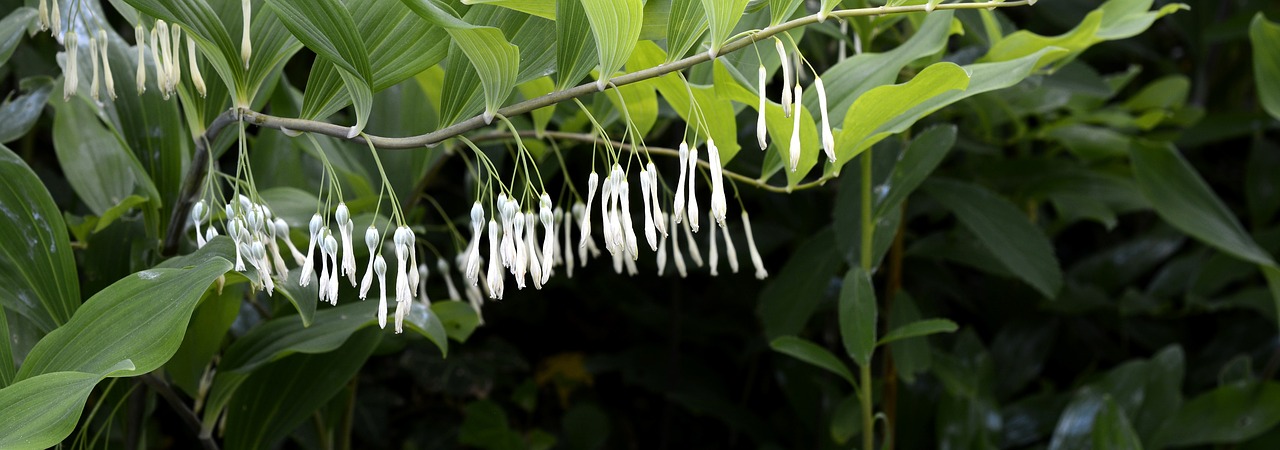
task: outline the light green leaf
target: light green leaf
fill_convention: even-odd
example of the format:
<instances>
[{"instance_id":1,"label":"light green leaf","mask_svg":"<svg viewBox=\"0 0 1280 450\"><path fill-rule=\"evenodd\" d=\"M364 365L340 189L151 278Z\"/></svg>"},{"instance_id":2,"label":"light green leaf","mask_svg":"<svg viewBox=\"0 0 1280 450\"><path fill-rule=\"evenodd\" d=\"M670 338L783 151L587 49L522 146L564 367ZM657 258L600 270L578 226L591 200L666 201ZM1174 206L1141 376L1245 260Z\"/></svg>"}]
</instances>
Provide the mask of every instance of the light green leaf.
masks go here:
<instances>
[{"instance_id":1,"label":"light green leaf","mask_svg":"<svg viewBox=\"0 0 1280 450\"><path fill-rule=\"evenodd\" d=\"M515 86L521 58L519 48L509 42L498 28L476 26L462 20L446 6L437 4L432 0L402 0L410 9L429 22L445 29L453 40L471 62L483 85L485 94L485 120L489 123Z\"/></svg>"},{"instance_id":2,"label":"light green leaf","mask_svg":"<svg viewBox=\"0 0 1280 450\"><path fill-rule=\"evenodd\" d=\"M586 76L597 61L591 56L596 54L596 43L590 32L590 25L580 0L556 0L556 89L561 90L574 86Z\"/></svg>"},{"instance_id":3,"label":"light green leaf","mask_svg":"<svg viewBox=\"0 0 1280 450\"><path fill-rule=\"evenodd\" d=\"M804 0L769 0L769 5L771 18L770 25L777 25L789 19L802 4Z\"/></svg>"},{"instance_id":4,"label":"light green leaf","mask_svg":"<svg viewBox=\"0 0 1280 450\"><path fill-rule=\"evenodd\" d=\"M1260 11L1255 16L1251 23L1249 32L1253 53L1254 79L1258 86L1258 95L1263 108L1274 118L1280 121L1280 24L1268 21Z\"/></svg>"},{"instance_id":5,"label":"light green leaf","mask_svg":"<svg viewBox=\"0 0 1280 450\"><path fill-rule=\"evenodd\" d=\"M238 283L233 286L224 286L222 293L210 291L196 308L178 350L165 365L165 371L173 383L193 398L199 395L200 380L215 354L220 350L227 333L237 317L248 287L247 283Z\"/></svg>"},{"instance_id":6,"label":"light green leaf","mask_svg":"<svg viewBox=\"0 0 1280 450\"><path fill-rule=\"evenodd\" d=\"M648 80L642 83L654 86L675 112L699 133L699 139L705 140L708 135L716 141L722 161L728 163L740 149L737 140L737 129L734 109L730 99L720 97L715 86L686 85L679 75L672 73ZM636 47L631 59L626 65L631 68L652 67L662 64L666 57L661 48L651 41L641 41ZM694 103L702 112L701 121L697 115L691 115L691 108Z\"/></svg>"},{"instance_id":7,"label":"light green leaf","mask_svg":"<svg viewBox=\"0 0 1280 450\"><path fill-rule=\"evenodd\" d=\"M840 293L838 310L840 331L845 350L855 362L861 366L866 366L870 364L876 344L877 304L874 289L868 272L859 267L852 267L844 278Z\"/></svg>"},{"instance_id":8,"label":"light green leaf","mask_svg":"<svg viewBox=\"0 0 1280 450\"><path fill-rule=\"evenodd\" d=\"M670 15L668 19L667 34L667 56L666 61L669 63L682 58L700 41L702 36L708 30L707 17L702 5L703 0L672 0Z\"/></svg>"},{"instance_id":9,"label":"light green leaf","mask_svg":"<svg viewBox=\"0 0 1280 450\"><path fill-rule=\"evenodd\" d=\"M943 125L930 128L914 137L906 151L895 164L888 185L888 193L874 205L874 217L881 218L891 214L897 214L897 209L919 185L923 183L946 156L956 141L957 129L956 125Z\"/></svg>"},{"instance_id":10,"label":"light green leaf","mask_svg":"<svg viewBox=\"0 0 1280 450\"><path fill-rule=\"evenodd\" d=\"M7 98L0 102L0 117L6 118L0 125L0 144L11 142L26 135L41 115L53 89L52 79L45 77L32 77L21 81L20 86L26 93L11 98Z\"/></svg>"},{"instance_id":11,"label":"light green leaf","mask_svg":"<svg viewBox=\"0 0 1280 450\"><path fill-rule=\"evenodd\" d=\"M1172 417L1166 421L1154 438L1153 448L1163 448L1167 447L1241 443L1259 435L1280 423L1280 409L1275 406L1280 403L1280 383L1264 382L1256 384L1232 384L1219 387L1190 400Z\"/></svg>"},{"instance_id":12,"label":"light green leaf","mask_svg":"<svg viewBox=\"0 0 1280 450\"><path fill-rule=\"evenodd\" d=\"M71 250L67 229L60 210L40 180L21 158L0 144L0 218L0 264L0 305L23 316L43 332L47 332L67 322L80 304L80 290L74 256Z\"/></svg>"},{"instance_id":13,"label":"light green leaf","mask_svg":"<svg viewBox=\"0 0 1280 450\"><path fill-rule=\"evenodd\" d=\"M132 195L122 200L120 203L106 211L98 220L93 230L94 233L100 232L125 213L135 208L134 207L147 202L147 199L136 195Z\"/></svg>"},{"instance_id":14,"label":"light green leaf","mask_svg":"<svg viewBox=\"0 0 1280 450\"><path fill-rule=\"evenodd\" d=\"M372 105L373 73L369 55L352 16L338 0L267 0L267 5L273 9L281 21L298 40L321 57L341 69L339 73L355 108L357 120L347 137L353 137L365 128Z\"/></svg>"},{"instance_id":15,"label":"light green leaf","mask_svg":"<svg viewBox=\"0 0 1280 450\"><path fill-rule=\"evenodd\" d=\"M742 17L747 4L749 0L701 0L703 8L706 14L710 30L710 48L709 52L713 60L718 53L721 47L727 40L738 22Z\"/></svg>"},{"instance_id":16,"label":"light green leaf","mask_svg":"<svg viewBox=\"0 0 1280 450\"><path fill-rule=\"evenodd\" d=\"M1009 270L1049 299L1055 298L1062 287L1063 281L1062 274L1048 238L1013 204L982 187L968 183L946 180L931 180L923 186L929 195L955 214L961 223L978 237L979 241Z\"/></svg>"},{"instance_id":17,"label":"light green leaf","mask_svg":"<svg viewBox=\"0 0 1280 450\"><path fill-rule=\"evenodd\" d=\"M1046 54L1035 65L1036 70L1056 62L1068 62L1091 46L1104 41L1124 39L1137 35L1148 28L1159 18L1188 7L1183 4L1168 4L1157 10L1148 11L1154 0L1110 0L1089 14L1072 30L1059 36L1047 37L1025 30L1012 33L996 43L980 61L985 62L1009 61L1037 53L1047 48L1054 47L1065 49L1066 53Z\"/></svg>"},{"instance_id":18,"label":"light green leaf","mask_svg":"<svg viewBox=\"0 0 1280 450\"><path fill-rule=\"evenodd\" d=\"M0 21L0 66L6 63L14 51L29 27L37 21L37 9L23 6L15 9Z\"/></svg>"},{"instance_id":19,"label":"light green leaf","mask_svg":"<svg viewBox=\"0 0 1280 450\"><path fill-rule=\"evenodd\" d=\"M295 429L328 403L351 380L377 346L383 335L376 330L366 330L355 335L339 348L327 353L296 355L255 372L243 383L228 408L226 423L225 446L229 448L260 449L274 448Z\"/></svg>"},{"instance_id":20,"label":"light green leaf","mask_svg":"<svg viewBox=\"0 0 1280 450\"><path fill-rule=\"evenodd\" d=\"M780 336L797 334L803 330L806 324L823 299L826 287L839 268L842 260L835 250L835 235L829 227L815 234L798 247L777 276L771 276L770 281L760 293L757 311L761 319L766 336L772 339Z\"/></svg>"},{"instance_id":21,"label":"light green leaf","mask_svg":"<svg viewBox=\"0 0 1280 450\"><path fill-rule=\"evenodd\" d=\"M900 326L886 334L877 342L877 346L884 345L895 341L907 339L941 333L950 333L956 331L959 327L953 322L946 319L926 319Z\"/></svg>"},{"instance_id":22,"label":"light green leaf","mask_svg":"<svg viewBox=\"0 0 1280 450\"><path fill-rule=\"evenodd\" d=\"M0 390L12 384L16 376L16 370L14 356L12 349L12 341L8 323L6 311L0 307L0 337L4 338L0 340Z\"/></svg>"},{"instance_id":23,"label":"light green leaf","mask_svg":"<svg viewBox=\"0 0 1280 450\"><path fill-rule=\"evenodd\" d=\"M103 126L94 115L87 102L77 98L72 101L54 103L56 110L54 125L54 148L68 181L81 199L94 213L100 216L135 193L159 200L154 186L134 156L117 135Z\"/></svg>"},{"instance_id":24,"label":"light green leaf","mask_svg":"<svg viewBox=\"0 0 1280 450\"><path fill-rule=\"evenodd\" d=\"M1122 410L1113 399L1108 396L1104 398L1103 405L1093 420L1092 441L1092 450L1142 450L1143 446L1132 426Z\"/></svg>"},{"instance_id":25,"label":"light green leaf","mask_svg":"<svg viewBox=\"0 0 1280 450\"><path fill-rule=\"evenodd\" d=\"M19 379L27 379L40 374L63 371L79 371L91 373L105 373L118 361L130 359L136 367L109 376L134 376L155 370L168 360L178 348L192 312L204 292L214 281L232 268L231 263L220 257L205 255L203 262L196 266L180 269L152 269L136 273L109 286L85 302L67 324L53 331L39 341L27 356L17 375Z\"/></svg>"},{"instance_id":26,"label":"light green leaf","mask_svg":"<svg viewBox=\"0 0 1280 450\"><path fill-rule=\"evenodd\" d=\"M771 341L770 346L773 350L796 358L800 360L838 375L851 385L856 385L852 374L847 366L828 350L809 341L793 336L782 336Z\"/></svg>"},{"instance_id":27,"label":"light green leaf","mask_svg":"<svg viewBox=\"0 0 1280 450\"><path fill-rule=\"evenodd\" d=\"M122 371L133 371L134 365L128 360L123 360L97 373L72 372L68 371L50 373L26 379L0 390L0 448L16 450L38 450L56 446L74 430L88 397L99 381L108 376L113 376Z\"/></svg>"},{"instance_id":28,"label":"light green leaf","mask_svg":"<svg viewBox=\"0 0 1280 450\"><path fill-rule=\"evenodd\" d=\"M780 104L766 100L765 112L766 116L766 126L769 138L769 148L778 162L788 161L790 138L793 132L794 119L786 116ZM759 96L739 83L720 60L715 60L713 64L714 87L716 95L721 99L731 99L735 102L741 103L759 111ZM818 131L813 115L801 104L797 109L800 111L801 153L799 167L812 167L816 162L821 150ZM794 186L804 180L807 170L790 171L786 169L785 173L789 185ZM762 170L761 178L767 178L774 173L767 165ZM727 155L722 151L722 163L727 164L730 159L736 155ZM777 170L784 169L780 163Z\"/></svg>"},{"instance_id":29,"label":"light green leaf","mask_svg":"<svg viewBox=\"0 0 1280 450\"><path fill-rule=\"evenodd\" d=\"M606 94L608 99L620 113L625 112L632 122L637 132L642 136L646 135L653 127L657 120L659 112L659 107L657 95L655 89L652 85L640 83L634 83L619 87Z\"/></svg>"},{"instance_id":30,"label":"light green leaf","mask_svg":"<svg viewBox=\"0 0 1280 450\"><path fill-rule=\"evenodd\" d=\"M551 92L556 88L550 77L542 77L521 84L517 86L522 96L527 99L536 98ZM553 116L555 109L555 105L545 107L536 109L529 114L533 117L534 128L538 134L545 132L547 126Z\"/></svg>"},{"instance_id":31,"label":"light green leaf","mask_svg":"<svg viewBox=\"0 0 1280 450\"><path fill-rule=\"evenodd\" d=\"M533 15L550 20L557 20L558 17L563 17L557 15L559 2L556 0L462 0L463 4L471 5L482 4L488 4L505 8Z\"/></svg>"},{"instance_id":32,"label":"light green leaf","mask_svg":"<svg viewBox=\"0 0 1280 450\"><path fill-rule=\"evenodd\" d=\"M603 91L607 85L608 80L628 62L632 52L636 49L643 23L643 5L641 0L581 0L585 12L596 40L596 44L599 58L601 78L597 80L597 88Z\"/></svg>"}]
</instances>

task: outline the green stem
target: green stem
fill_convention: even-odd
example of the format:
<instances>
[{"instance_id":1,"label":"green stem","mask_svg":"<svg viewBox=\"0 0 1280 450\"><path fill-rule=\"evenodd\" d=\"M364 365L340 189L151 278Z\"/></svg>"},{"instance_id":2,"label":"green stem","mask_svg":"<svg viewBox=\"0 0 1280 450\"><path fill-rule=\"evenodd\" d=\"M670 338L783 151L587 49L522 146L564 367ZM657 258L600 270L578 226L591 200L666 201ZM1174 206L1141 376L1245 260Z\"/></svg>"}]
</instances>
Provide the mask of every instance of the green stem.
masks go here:
<instances>
[{"instance_id":1,"label":"green stem","mask_svg":"<svg viewBox=\"0 0 1280 450\"><path fill-rule=\"evenodd\" d=\"M874 229L875 223L872 214L872 178L873 174L872 157L872 151L869 147L861 156L861 227L860 266L870 274L873 264ZM863 430L863 450L874 450L874 428L873 401L871 389L872 379L870 361L860 367L860 387L861 391L859 398L861 402Z\"/></svg>"},{"instance_id":2,"label":"green stem","mask_svg":"<svg viewBox=\"0 0 1280 450\"><path fill-rule=\"evenodd\" d=\"M863 431L863 450L874 450L874 426L873 403L871 387L872 381L872 375L869 363L860 367L860 374L861 380L860 385L861 391L859 398L861 402Z\"/></svg>"}]
</instances>

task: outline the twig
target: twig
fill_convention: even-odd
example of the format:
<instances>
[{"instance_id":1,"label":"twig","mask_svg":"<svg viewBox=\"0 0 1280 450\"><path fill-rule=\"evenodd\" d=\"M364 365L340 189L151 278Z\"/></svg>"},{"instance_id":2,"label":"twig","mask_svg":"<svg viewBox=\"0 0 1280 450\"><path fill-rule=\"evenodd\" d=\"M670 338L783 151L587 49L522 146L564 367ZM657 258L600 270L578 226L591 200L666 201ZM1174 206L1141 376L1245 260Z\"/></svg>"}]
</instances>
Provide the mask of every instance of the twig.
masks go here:
<instances>
[{"instance_id":1,"label":"twig","mask_svg":"<svg viewBox=\"0 0 1280 450\"><path fill-rule=\"evenodd\" d=\"M386 137L367 135L346 139L352 128L325 122L303 119L277 117L241 108L222 114L210 125L196 144L196 152L173 211L162 249L162 254L170 255L176 252L180 237L187 224L192 197L197 190L207 168L207 142L212 142L229 123L240 120L262 127L320 134L364 144L366 138L377 147L385 149L413 149L433 146L445 140L488 125L481 114L430 133L405 137ZM572 88L554 92L502 108L497 113L509 117L515 116L571 99L599 92L595 82L589 82ZM609 84L616 87L643 81L686 69L711 60L709 53L700 52L687 58L609 79ZM813 14L759 30L721 46L717 55L722 56L746 47L756 42L793 29L819 22L819 14ZM926 5L886 6L832 11L828 16L843 18L919 12L926 12ZM1028 5L1030 0L1020 0L994 4L982 3L956 3L935 5L934 10L950 10L1015 7Z\"/></svg>"},{"instance_id":2,"label":"twig","mask_svg":"<svg viewBox=\"0 0 1280 450\"><path fill-rule=\"evenodd\" d=\"M148 373L141 376L141 380L160 394L183 421L197 436L204 450L219 450L218 446L211 436L200 436L201 425L200 420L195 414L170 386L166 381L152 373Z\"/></svg>"}]
</instances>

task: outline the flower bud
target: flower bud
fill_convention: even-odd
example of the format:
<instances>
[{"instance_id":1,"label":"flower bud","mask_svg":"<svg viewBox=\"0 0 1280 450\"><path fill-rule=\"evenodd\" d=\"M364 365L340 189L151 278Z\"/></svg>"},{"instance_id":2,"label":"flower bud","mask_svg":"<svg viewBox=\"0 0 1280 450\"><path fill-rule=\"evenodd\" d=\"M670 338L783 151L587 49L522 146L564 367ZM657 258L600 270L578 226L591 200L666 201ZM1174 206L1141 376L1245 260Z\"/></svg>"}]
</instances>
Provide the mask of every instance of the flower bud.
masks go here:
<instances>
[{"instance_id":1,"label":"flower bud","mask_svg":"<svg viewBox=\"0 0 1280 450\"><path fill-rule=\"evenodd\" d=\"M790 143L789 156L790 158L789 163L792 173L797 170L801 154L801 140L800 136L801 132L800 124L801 126L802 107L798 105L793 118L793 132ZM802 90L801 86L797 84L794 89L796 98L802 98Z\"/></svg>"},{"instance_id":2,"label":"flower bud","mask_svg":"<svg viewBox=\"0 0 1280 450\"><path fill-rule=\"evenodd\" d=\"M821 117L822 135L822 142L823 148L831 162L836 162L835 148L835 144L829 120L827 101L825 90L821 77L815 77L815 88L817 92Z\"/></svg>"},{"instance_id":3,"label":"flower bud","mask_svg":"<svg viewBox=\"0 0 1280 450\"><path fill-rule=\"evenodd\" d=\"M762 151L767 150L767 132L766 111L767 102L765 94L766 90L767 74L764 66L760 65L758 69L758 83L759 101L756 131L759 146Z\"/></svg>"}]
</instances>

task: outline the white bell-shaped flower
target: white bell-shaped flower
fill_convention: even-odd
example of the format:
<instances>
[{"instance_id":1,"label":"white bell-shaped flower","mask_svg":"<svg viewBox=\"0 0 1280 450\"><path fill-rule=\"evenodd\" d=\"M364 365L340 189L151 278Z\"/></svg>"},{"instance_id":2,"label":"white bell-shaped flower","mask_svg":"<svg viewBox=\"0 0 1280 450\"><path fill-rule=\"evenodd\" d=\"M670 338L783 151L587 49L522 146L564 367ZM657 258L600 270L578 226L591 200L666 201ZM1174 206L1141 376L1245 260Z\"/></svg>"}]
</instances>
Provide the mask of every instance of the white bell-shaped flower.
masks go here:
<instances>
[{"instance_id":1,"label":"white bell-shaped flower","mask_svg":"<svg viewBox=\"0 0 1280 450\"><path fill-rule=\"evenodd\" d=\"M290 238L290 229L287 223L281 218L278 217L273 220L273 226L275 230L276 237L284 241L291 254L296 264L303 265L305 261L305 257L298 249Z\"/></svg>"},{"instance_id":2,"label":"white bell-shaped flower","mask_svg":"<svg viewBox=\"0 0 1280 450\"><path fill-rule=\"evenodd\" d=\"M512 227L514 231L512 238L515 244L515 257L511 266L512 274L515 276L517 289L522 289L526 286L524 278L528 268L528 250L524 234L525 233L526 217L523 212L517 212L513 221Z\"/></svg>"},{"instance_id":3,"label":"white bell-shaped flower","mask_svg":"<svg viewBox=\"0 0 1280 450\"><path fill-rule=\"evenodd\" d=\"M666 237L659 238L656 254L657 275L661 277L664 273L667 260ZM657 219L660 222L665 222L665 218L659 215Z\"/></svg>"},{"instance_id":4,"label":"white bell-shaped flower","mask_svg":"<svg viewBox=\"0 0 1280 450\"><path fill-rule=\"evenodd\" d=\"M585 248L588 240L592 240L591 233L592 228L590 207L594 199L599 179L597 173L593 171L588 178L588 195L586 204L582 206L582 212L578 213L580 204L575 204L574 209L574 216L579 222L582 235L579 244L579 248ZM585 262L585 258L581 258Z\"/></svg>"},{"instance_id":5,"label":"white bell-shaped flower","mask_svg":"<svg viewBox=\"0 0 1280 450\"><path fill-rule=\"evenodd\" d=\"M687 267L686 267L683 254L679 246L679 234L671 235L670 238L672 249L672 259L678 273L681 278L685 278L687 275ZM670 219L673 231L680 225L675 222L675 217L673 214Z\"/></svg>"},{"instance_id":6,"label":"white bell-shaped flower","mask_svg":"<svg viewBox=\"0 0 1280 450\"><path fill-rule=\"evenodd\" d=\"M202 97L206 97L206 86L198 66L197 58L196 43L189 35L186 40L187 44L190 77L195 88L198 94Z\"/></svg>"},{"instance_id":7,"label":"white bell-shaped flower","mask_svg":"<svg viewBox=\"0 0 1280 450\"><path fill-rule=\"evenodd\" d=\"M741 216L747 241L750 257L755 270L755 275L757 279L765 279L768 275L754 241L753 233L749 216L744 209Z\"/></svg>"},{"instance_id":8,"label":"white bell-shaped flower","mask_svg":"<svg viewBox=\"0 0 1280 450\"><path fill-rule=\"evenodd\" d=\"M767 72L764 66L760 65L758 69L758 82L759 104L757 111L757 116L756 133L759 146L762 151L767 149L767 123L766 119L767 113L767 103L766 94Z\"/></svg>"},{"instance_id":9,"label":"white bell-shaped flower","mask_svg":"<svg viewBox=\"0 0 1280 450\"><path fill-rule=\"evenodd\" d=\"M792 105L793 101L790 90L792 85L792 71L787 53L781 40L775 38L775 48L777 52L783 72L784 79L782 99L782 105L785 116L790 117L792 113ZM797 101L801 98L797 96L795 99Z\"/></svg>"},{"instance_id":10,"label":"white bell-shaped flower","mask_svg":"<svg viewBox=\"0 0 1280 450\"><path fill-rule=\"evenodd\" d=\"M561 246L562 254L562 258L566 271L566 276L572 279L575 262L574 259L574 246L570 245L572 241L572 227L575 220L573 210L578 209L581 203L577 203L572 206L570 212L564 215L561 223L562 227L563 243Z\"/></svg>"},{"instance_id":11,"label":"white bell-shaped flower","mask_svg":"<svg viewBox=\"0 0 1280 450\"><path fill-rule=\"evenodd\" d=\"M647 168L649 179L649 187L650 203L652 206L652 214L654 219L657 232L664 237L668 234L665 220L659 218L666 216L662 210L659 195L660 186L658 183L658 176L656 168L653 162L648 162Z\"/></svg>"},{"instance_id":12,"label":"white bell-shaped flower","mask_svg":"<svg viewBox=\"0 0 1280 450\"><path fill-rule=\"evenodd\" d=\"M689 148L686 142L682 141L678 148L680 172L673 202L672 217L677 224L682 222L685 212L686 204L685 197L686 174L690 171L689 158Z\"/></svg>"},{"instance_id":13,"label":"white bell-shaped flower","mask_svg":"<svg viewBox=\"0 0 1280 450\"><path fill-rule=\"evenodd\" d=\"M686 241L688 245L690 260L691 258L697 267L702 267L704 264L699 248L697 246L690 228L689 224L686 223L685 230Z\"/></svg>"},{"instance_id":14,"label":"white bell-shaped flower","mask_svg":"<svg viewBox=\"0 0 1280 450\"><path fill-rule=\"evenodd\" d=\"M247 244L248 239L247 232L242 234L243 227L240 220L234 218L227 221L227 231L229 236L233 240L236 251L236 263L234 267L235 271L244 271L245 267L242 253L241 246Z\"/></svg>"},{"instance_id":15,"label":"white bell-shaped flower","mask_svg":"<svg viewBox=\"0 0 1280 450\"><path fill-rule=\"evenodd\" d=\"M201 248L207 243L201 231L201 224L207 219L208 209L204 200L199 200L192 206L191 213L191 220L193 223L197 240L197 248Z\"/></svg>"},{"instance_id":16,"label":"white bell-shaped flower","mask_svg":"<svg viewBox=\"0 0 1280 450\"><path fill-rule=\"evenodd\" d=\"M793 131L790 143L789 154L789 166L792 172L796 172L801 155L801 125L802 107L797 105L795 113L793 117ZM794 87L796 98L801 98L802 94L802 87L798 84Z\"/></svg>"},{"instance_id":17,"label":"white bell-shaped flower","mask_svg":"<svg viewBox=\"0 0 1280 450\"><path fill-rule=\"evenodd\" d=\"M503 266L514 270L514 265L516 258L515 219L518 209L518 203L513 200L507 199L504 194L500 194L498 200L498 204L501 209L503 232L500 251Z\"/></svg>"},{"instance_id":18,"label":"white bell-shaped flower","mask_svg":"<svg viewBox=\"0 0 1280 450\"><path fill-rule=\"evenodd\" d=\"M817 92L821 117L821 125L822 143L824 151L831 162L836 162L835 147L835 143L830 124L826 93L821 77L815 77L815 81L814 85Z\"/></svg>"},{"instance_id":19,"label":"white bell-shaped flower","mask_svg":"<svg viewBox=\"0 0 1280 450\"><path fill-rule=\"evenodd\" d=\"M114 86L114 81L112 71L110 65L108 48L109 44L108 35L104 29L98 29L98 36L99 50L100 52L104 75L103 79L105 88L110 98L113 100L117 98Z\"/></svg>"},{"instance_id":20,"label":"white bell-shaped flower","mask_svg":"<svg viewBox=\"0 0 1280 450\"><path fill-rule=\"evenodd\" d=\"M685 214L690 229L694 232L698 231L699 227L700 214L696 196L695 181L697 174L698 150L696 146L689 149L690 157L688 161L688 202Z\"/></svg>"},{"instance_id":21,"label":"white bell-shaped flower","mask_svg":"<svg viewBox=\"0 0 1280 450\"><path fill-rule=\"evenodd\" d=\"M381 254L375 254L371 260L373 272L377 275L379 290L378 319L379 327L385 329L387 312L386 287L386 274L387 266L385 260Z\"/></svg>"},{"instance_id":22,"label":"white bell-shaped flower","mask_svg":"<svg viewBox=\"0 0 1280 450\"><path fill-rule=\"evenodd\" d=\"M474 285L478 284L480 260L479 248L482 235L482 230L485 225L483 207L479 202L475 202L470 212L472 237L467 249L467 258L465 268L465 279L470 281L469 285Z\"/></svg>"},{"instance_id":23,"label":"white bell-shaped flower","mask_svg":"<svg viewBox=\"0 0 1280 450\"><path fill-rule=\"evenodd\" d=\"M377 229L371 225L366 229L365 238L365 242L370 256L368 265L366 269L365 274L361 281L358 295L361 300L366 299L368 292L372 285L372 279L374 272L375 255L377 254L377 248L381 241L380 235Z\"/></svg>"},{"instance_id":24,"label":"white bell-shaped flower","mask_svg":"<svg viewBox=\"0 0 1280 450\"><path fill-rule=\"evenodd\" d=\"M656 251L658 242L656 229L652 212L651 198L650 193L650 179L648 169L642 169L640 173L641 189L641 195L643 202L644 214L644 232L646 240L652 250Z\"/></svg>"},{"instance_id":25,"label":"white bell-shaped flower","mask_svg":"<svg viewBox=\"0 0 1280 450\"><path fill-rule=\"evenodd\" d=\"M241 54L242 61L244 69L248 69L252 52L251 35L251 0L242 0L241 4L242 8L242 31Z\"/></svg>"},{"instance_id":26,"label":"white bell-shaped flower","mask_svg":"<svg viewBox=\"0 0 1280 450\"><path fill-rule=\"evenodd\" d=\"M319 214L315 214L309 221L309 236L308 249L304 261L301 267L303 271L299 278L299 286L304 287L308 286L311 278L314 274L314 262L313 255L318 239L321 239L320 232L323 225L323 219Z\"/></svg>"},{"instance_id":27,"label":"white bell-shaped flower","mask_svg":"<svg viewBox=\"0 0 1280 450\"><path fill-rule=\"evenodd\" d=\"M437 271L445 281L448 295L452 300L462 300L463 298L452 280L450 266L447 260L443 258L437 259Z\"/></svg>"},{"instance_id":28,"label":"white bell-shaped flower","mask_svg":"<svg viewBox=\"0 0 1280 450\"><path fill-rule=\"evenodd\" d=\"M549 195L545 193L541 195L539 209L539 218L545 234L543 238L541 257L541 270L538 285L544 284L548 281L551 274L555 252L555 234L554 213L552 209L552 203Z\"/></svg>"},{"instance_id":29,"label":"white bell-shaped flower","mask_svg":"<svg viewBox=\"0 0 1280 450\"><path fill-rule=\"evenodd\" d=\"M487 270L486 283L489 287L489 294L490 298L502 299L504 289L501 258L499 249L500 245L499 234L500 230L496 222L491 219L488 224L489 228L489 249L490 247L488 266Z\"/></svg>"},{"instance_id":30,"label":"white bell-shaped flower","mask_svg":"<svg viewBox=\"0 0 1280 450\"><path fill-rule=\"evenodd\" d=\"M419 283L415 288L417 291L417 298L423 303L430 306L430 300L427 291L427 282L430 272L428 265L424 263L418 265L416 270L418 274Z\"/></svg>"},{"instance_id":31,"label":"white bell-shaped flower","mask_svg":"<svg viewBox=\"0 0 1280 450\"><path fill-rule=\"evenodd\" d=\"M727 211L727 206L723 178L723 170L718 150L713 140L708 139L707 145L712 187L712 191L710 213L716 223L723 225Z\"/></svg>"},{"instance_id":32,"label":"white bell-shaped flower","mask_svg":"<svg viewBox=\"0 0 1280 450\"><path fill-rule=\"evenodd\" d=\"M738 273L738 261L736 249L729 233L727 222L720 227L724 241L725 251L730 268L733 273Z\"/></svg>"},{"instance_id":33,"label":"white bell-shaped flower","mask_svg":"<svg viewBox=\"0 0 1280 450\"><path fill-rule=\"evenodd\" d=\"M137 51L137 55L136 59L137 67L135 79L136 88L139 95L145 93L146 89L146 64L144 60L146 51L146 40L147 34L142 24L135 25L135 46Z\"/></svg>"},{"instance_id":34,"label":"white bell-shaped flower","mask_svg":"<svg viewBox=\"0 0 1280 450\"><path fill-rule=\"evenodd\" d=\"M354 253L353 238L353 231L354 225L351 219L350 212L345 203L339 203L335 211L335 221L337 222L341 239L341 274L346 275L353 286L357 286L356 275L357 277Z\"/></svg>"},{"instance_id":35,"label":"white bell-shaped flower","mask_svg":"<svg viewBox=\"0 0 1280 450\"><path fill-rule=\"evenodd\" d=\"M718 262L719 264L717 237L714 228L708 234L709 245L708 256L708 263L709 271L711 276L718 276Z\"/></svg>"},{"instance_id":36,"label":"white bell-shaped flower","mask_svg":"<svg viewBox=\"0 0 1280 450\"><path fill-rule=\"evenodd\" d=\"M623 181L619 187L618 192L622 219L621 223L625 248L628 257L633 260L638 257L638 245L631 214L629 199L629 187L624 177Z\"/></svg>"},{"instance_id":37,"label":"white bell-shaped flower","mask_svg":"<svg viewBox=\"0 0 1280 450\"><path fill-rule=\"evenodd\" d=\"M91 62L91 75L90 97L96 104L101 105L99 96L100 86L100 58L98 50L98 43L97 37L90 33L89 44L89 50Z\"/></svg>"},{"instance_id":38,"label":"white bell-shaped flower","mask_svg":"<svg viewBox=\"0 0 1280 450\"><path fill-rule=\"evenodd\" d=\"M79 79L78 72L78 65L77 50L79 46L78 38L70 31L66 31L66 35L63 39L66 44L66 55L64 77L64 100L68 100L77 93Z\"/></svg>"},{"instance_id":39,"label":"white bell-shaped flower","mask_svg":"<svg viewBox=\"0 0 1280 450\"><path fill-rule=\"evenodd\" d=\"M537 225L532 214L526 216L525 246L527 250L526 255L528 259L527 267L530 275L531 281L536 289L542 289L543 269L541 261L541 253L538 248L537 241L536 227Z\"/></svg>"}]
</instances>

